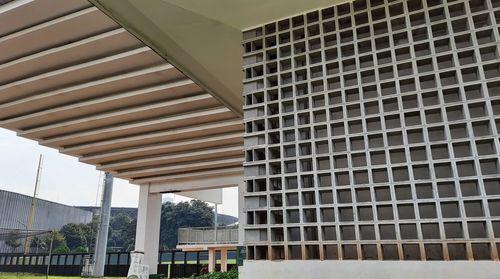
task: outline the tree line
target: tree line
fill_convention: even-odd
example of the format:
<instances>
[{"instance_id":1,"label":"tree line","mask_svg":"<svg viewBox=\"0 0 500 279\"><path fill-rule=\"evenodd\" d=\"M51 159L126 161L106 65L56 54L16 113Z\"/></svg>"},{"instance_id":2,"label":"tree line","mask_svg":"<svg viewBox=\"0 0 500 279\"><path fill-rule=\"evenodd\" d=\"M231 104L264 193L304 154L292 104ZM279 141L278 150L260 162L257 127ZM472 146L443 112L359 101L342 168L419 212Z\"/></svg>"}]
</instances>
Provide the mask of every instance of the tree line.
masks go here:
<instances>
[{"instance_id":1,"label":"tree line","mask_svg":"<svg viewBox=\"0 0 500 279\"><path fill-rule=\"evenodd\" d=\"M177 232L178 228L189 227L200 227L213 226L214 215L213 208L203 201L196 200L192 200L188 202L181 202L176 204L169 202L162 204L160 234L160 249L168 249L175 248L177 243ZM98 218L94 217L91 223L85 224L77 224L71 223L65 225L53 233L53 253L88 253L93 251L95 243L98 226ZM120 212L111 216L108 238L108 251L130 251L134 248L136 224L136 215ZM51 235L46 234L41 236L35 236L31 238L31 247L49 247ZM23 240L17 238L13 235L5 243L14 250L23 245Z\"/></svg>"}]
</instances>

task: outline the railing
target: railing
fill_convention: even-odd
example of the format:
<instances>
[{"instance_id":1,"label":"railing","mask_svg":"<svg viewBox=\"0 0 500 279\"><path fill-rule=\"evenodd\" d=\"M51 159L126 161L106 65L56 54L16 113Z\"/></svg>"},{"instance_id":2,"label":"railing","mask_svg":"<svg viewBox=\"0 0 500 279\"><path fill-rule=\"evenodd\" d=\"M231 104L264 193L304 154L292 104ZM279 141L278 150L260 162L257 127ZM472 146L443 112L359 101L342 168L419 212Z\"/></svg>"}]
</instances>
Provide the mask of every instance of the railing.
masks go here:
<instances>
[{"instance_id":1,"label":"railing","mask_svg":"<svg viewBox=\"0 0 500 279\"><path fill-rule=\"evenodd\" d=\"M238 227L231 226L233 227L217 227L217 230L213 227L186 228L182 228L178 229L178 245L210 244L238 244Z\"/></svg>"},{"instance_id":2,"label":"railing","mask_svg":"<svg viewBox=\"0 0 500 279\"><path fill-rule=\"evenodd\" d=\"M49 261L49 254L34 254L26 255L18 253L0 253L0 273L21 273L46 274L48 264L50 261L50 275L55 276L80 276L83 266L83 258L88 255L80 253L76 254L52 254ZM207 251L189 252L185 252L178 250L169 250L165 251L160 251L158 255L158 273L164 275L169 278L182 278L204 274L208 269L209 256ZM107 277L126 277L130 263L130 259L129 252L108 252L106 258L104 275ZM236 251L228 251L228 257L229 269L233 269L237 268L236 261ZM220 264L217 264L216 268L220 268ZM215 257L220 258L219 254Z\"/></svg>"}]
</instances>

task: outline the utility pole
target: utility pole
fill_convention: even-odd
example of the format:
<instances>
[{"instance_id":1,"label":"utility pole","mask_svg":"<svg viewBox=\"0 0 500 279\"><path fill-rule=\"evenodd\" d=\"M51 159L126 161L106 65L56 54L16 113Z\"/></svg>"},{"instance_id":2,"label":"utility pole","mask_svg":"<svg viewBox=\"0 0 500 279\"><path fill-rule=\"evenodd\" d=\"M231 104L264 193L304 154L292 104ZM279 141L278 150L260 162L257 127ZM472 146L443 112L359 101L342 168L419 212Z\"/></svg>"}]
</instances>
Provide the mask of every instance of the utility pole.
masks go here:
<instances>
[{"instance_id":1,"label":"utility pole","mask_svg":"<svg viewBox=\"0 0 500 279\"><path fill-rule=\"evenodd\" d=\"M105 260L106 256L107 244L111 207L111 203L113 187L113 176L109 173L105 173L104 180L103 195L101 205L100 216L100 220L97 233L95 250L94 255L94 260L93 277L103 277L104 275Z\"/></svg>"},{"instance_id":2,"label":"utility pole","mask_svg":"<svg viewBox=\"0 0 500 279\"><path fill-rule=\"evenodd\" d=\"M214 231L215 239L215 243L217 243L218 227L218 205L219 204L215 203L214 212Z\"/></svg>"},{"instance_id":3,"label":"utility pole","mask_svg":"<svg viewBox=\"0 0 500 279\"><path fill-rule=\"evenodd\" d=\"M38 165L35 184L33 197L32 198L30 214L28 218L28 222L26 228L26 235L24 247L24 254L28 254L30 251L31 237L28 236L29 232L32 228L34 220L36 213L36 209L38 194L42 168L43 156L41 153L39 156Z\"/></svg>"}]
</instances>

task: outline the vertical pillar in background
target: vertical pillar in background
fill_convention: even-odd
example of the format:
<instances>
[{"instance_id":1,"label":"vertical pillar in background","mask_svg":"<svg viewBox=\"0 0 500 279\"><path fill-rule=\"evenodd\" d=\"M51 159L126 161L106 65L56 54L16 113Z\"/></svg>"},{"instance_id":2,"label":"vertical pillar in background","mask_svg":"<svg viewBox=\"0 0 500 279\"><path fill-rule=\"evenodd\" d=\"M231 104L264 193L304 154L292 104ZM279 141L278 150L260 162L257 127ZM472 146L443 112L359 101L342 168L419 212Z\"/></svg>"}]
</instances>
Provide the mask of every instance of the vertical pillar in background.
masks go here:
<instances>
[{"instance_id":1,"label":"vertical pillar in background","mask_svg":"<svg viewBox=\"0 0 500 279\"><path fill-rule=\"evenodd\" d=\"M213 248L209 248L208 251L208 271L211 273L215 271L216 261L216 250Z\"/></svg>"},{"instance_id":2,"label":"vertical pillar in background","mask_svg":"<svg viewBox=\"0 0 500 279\"><path fill-rule=\"evenodd\" d=\"M244 227L246 223L246 212L244 208L244 199L245 187L245 183L243 180L239 183L238 188L238 244L239 246L243 246L244 240Z\"/></svg>"},{"instance_id":3,"label":"vertical pillar in background","mask_svg":"<svg viewBox=\"0 0 500 279\"><path fill-rule=\"evenodd\" d=\"M102 199L99 228L97 234L95 250L94 258L94 262L93 277L100 277L104 276L105 261L106 257L107 243L108 234L111 208L111 204L113 188L113 176L109 173L105 173L103 195Z\"/></svg>"},{"instance_id":4,"label":"vertical pillar in background","mask_svg":"<svg viewBox=\"0 0 500 279\"><path fill-rule=\"evenodd\" d=\"M228 253L227 249L222 248L220 253L221 257L221 272L227 272L227 257Z\"/></svg>"},{"instance_id":5,"label":"vertical pillar in background","mask_svg":"<svg viewBox=\"0 0 500 279\"><path fill-rule=\"evenodd\" d=\"M215 203L214 210L214 239L215 243L217 243L218 237L217 238L218 232L217 233L218 228L218 205L219 204Z\"/></svg>"},{"instance_id":6,"label":"vertical pillar in background","mask_svg":"<svg viewBox=\"0 0 500 279\"><path fill-rule=\"evenodd\" d=\"M157 274L158 258L159 249L160 227L161 207L162 205L161 194L154 194L150 193L150 185L144 185L140 186L139 201L139 206L137 218L137 223L135 243L135 251L144 252L144 257L143 264L149 266L149 274Z\"/></svg>"}]
</instances>

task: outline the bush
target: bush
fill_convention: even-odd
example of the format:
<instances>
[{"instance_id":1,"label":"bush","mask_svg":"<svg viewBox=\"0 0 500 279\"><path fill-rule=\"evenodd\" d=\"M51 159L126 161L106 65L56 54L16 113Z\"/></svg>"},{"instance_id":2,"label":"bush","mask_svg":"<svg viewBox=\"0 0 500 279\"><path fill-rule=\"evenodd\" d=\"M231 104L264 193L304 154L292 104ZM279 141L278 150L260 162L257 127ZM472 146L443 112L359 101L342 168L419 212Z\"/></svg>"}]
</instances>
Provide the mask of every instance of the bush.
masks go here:
<instances>
[{"instance_id":1,"label":"bush","mask_svg":"<svg viewBox=\"0 0 500 279\"><path fill-rule=\"evenodd\" d=\"M191 278L202 279L237 279L238 277L238 271L236 270L230 270L232 271L224 272L215 272L211 273L196 277L196 276L191 277Z\"/></svg>"},{"instance_id":2,"label":"bush","mask_svg":"<svg viewBox=\"0 0 500 279\"><path fill-rule=\"evenodd\" d=\"M53 250L53 253L56 254L65 254L70 252L70 251L69 247L65 244L64 243L60 245Z\"/></svg>"},{"instance_id":3,"label":"bush","mask_svg":"<svg viewBox=\"0 0 500 279\"><path fill-rule=\"evenodd\" d=\"M79 246L77 247L70 252L75 253L87 253L88 251L88 249L87 248L82 246Z\"/></svg>"}]
</instances>

